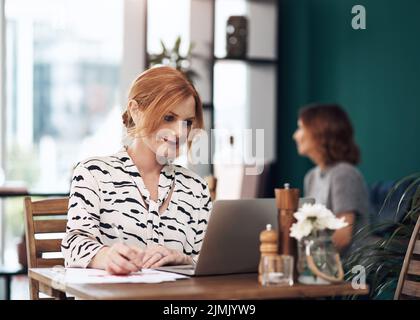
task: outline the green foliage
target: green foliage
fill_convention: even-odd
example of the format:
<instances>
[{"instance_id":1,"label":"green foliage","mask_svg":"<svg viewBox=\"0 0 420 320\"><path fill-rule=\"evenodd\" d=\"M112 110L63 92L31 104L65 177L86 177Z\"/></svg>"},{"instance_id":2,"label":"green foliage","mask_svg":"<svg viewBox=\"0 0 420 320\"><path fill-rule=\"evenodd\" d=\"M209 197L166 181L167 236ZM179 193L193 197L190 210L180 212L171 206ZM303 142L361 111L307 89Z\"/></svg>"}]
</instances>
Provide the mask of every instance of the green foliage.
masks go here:
<instances>
[{"instance_id":1,"label":"green foliage","mask_svg":"<svg viewBox=\"0 0 420 320\"><path fill-rule=\"evenodd\" d=\"M38 180L39 174L39 163L36 161L38 157L34 149L25 149L21 147L17 144L11 144L7 152L7 162L8 166L7 171L7 180L16 181L23 181L27 186L31 186Z\"/></svg>"},{"instance_id":2,"label":"green foliage","mask_svg":"<svg viewBox=\"0 0 420 320\"><path fill-rule=\"evenodd\" d=\"M364 244L353 251L345 263L348 271L352 266L361 265L366 269L367 282L370 286L370 299L392 299L394 294L410 238L420 213L420 173L416 173L401 180L394 186L387 196L383 204L379 214L384 210L392 196L402 186L408 184L403 193L399 201L395 217L399 214L404 202L409 203L401 221L386 222L360 230L355 236L355 241ZM385 237L379 238L374 236L376 230L382 230L385 228L389 230ZM351 280L353 275L350 271L346 276L346 280Z\"/></svg>"},{"instance_id":3,"label":"green foliage","mask_svg":"<svg viewBox=\"0 0 420 320\"><path fill-rule=\"evenodd\" d=\"M7 180L12 181L22 182L25 186L30 187L35 184L39 176L39 163L35 160L39 159L34 148L27 149L23 148L17 144L11 144L7 153ZM15 198L9 198L5 199L5 210L6 242L14 241L14 239L19 238L24 232L23 200L20 196Z\"/></svg>"},{"instance_id":4,"label":"green foliage","mask_svg":"<svg viewBox=\"0 0 420 320\"><path fill-rule=\"evenodd\" d=\"M178 36L172 48L168 48L163 42L162 39L160 42L162 51L157 54L149 54L149 62L150 66L161 65L165 65L173 67L180 71L184 73L191 83L198 75L195 71L191 69L191 64L192 50L195 44L190 43L187 53L183 56L180 52L181 41L182 41L180 36Z\"/></svg>"},{"instance_id":5,"label":"green foliage","mask_svg":"<svg viewBox=\"0 0 420 320\"><path fill-rule=\"evenodd\" d=\"M10 198L6 200L5 211L5 218L7 238L11 239L15 239L20 237L24 232L24 228L23 197L17 197L15 198Z\"/></svg>"}]
</instances>

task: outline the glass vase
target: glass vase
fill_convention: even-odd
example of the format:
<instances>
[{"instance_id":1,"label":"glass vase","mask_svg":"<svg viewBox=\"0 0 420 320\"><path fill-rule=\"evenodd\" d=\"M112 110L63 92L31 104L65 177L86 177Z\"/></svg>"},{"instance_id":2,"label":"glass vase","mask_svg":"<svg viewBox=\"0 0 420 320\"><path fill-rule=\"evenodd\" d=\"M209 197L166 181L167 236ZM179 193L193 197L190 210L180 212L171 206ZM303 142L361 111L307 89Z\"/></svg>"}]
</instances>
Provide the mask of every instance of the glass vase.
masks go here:
<instances>
[{"instance_id":1,"label":"glass vase","mask_svg":"<svg viewBox=\"0 0 420 320\"><path fill-rule=\"evenodd\" d=\"M308 284L328 284L342 282L344 275L339 255L334 246L332 239L332 233L327 231L321 232L317 231L298 242L298 261L297 270L299 275L298 280L299 283Z\"/></svg>"}]
</instances>

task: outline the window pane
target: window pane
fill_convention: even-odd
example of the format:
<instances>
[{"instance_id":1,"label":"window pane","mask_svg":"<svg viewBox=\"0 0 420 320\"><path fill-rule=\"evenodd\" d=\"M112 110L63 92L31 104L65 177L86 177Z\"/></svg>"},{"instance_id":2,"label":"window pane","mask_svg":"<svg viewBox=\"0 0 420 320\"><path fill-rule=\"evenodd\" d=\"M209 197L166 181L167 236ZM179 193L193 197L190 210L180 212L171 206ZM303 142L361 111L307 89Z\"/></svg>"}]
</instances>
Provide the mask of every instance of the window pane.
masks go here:
<instances>
[{"instance_id":1,"label":"window pane","mask_svg":"<svg viewBox=\"0 0 420 320\"><path fill-rule=\"evenodd\" d=\"M6 174L8 180L23 180L31 187L41 189L67 190L72 166L82 157L90 153L96 154L97 150L87 150L86 144L100 134L109 134L112 142L120 137L119 123L115 121L115 125L104 129L107 124L107 119L118 105L119 81L119 71L122 49L122 10L123 0L91 0L87 1L75 0L8 0L6 4L7 38L7 140L8 155L6 162Z\"/></svg>"},{"instance_id":2,"label":"window pane","mask_svg":"<svg viewBox=\"0 0 420 320\"><path fill-rule=\"evenodd\" d=\"M162 49L160 42L161 40L167 48L172 48L177 37L180 36L181 40L180 52L183 54L187 53L190 39L190 0L149 0L147 12L148 19L147 26L148 33L147 38L148 53L160 53Z\"/></svg>"},{"instance_id":3,"label":"window pane","mask_svg":"<svg viewBox=\"0 0 420 320\"><path fill-rule=\"evenodd\" d=\"M8 181L21 181L32 190L51 192L68 192L73 167L80 159L93 155L109 154L118 150L122 136L122 126L118 120L121 112L119 101L120 66L122 57L123 25L123 0L6 0L6 114L7 118L5 175ZM22 199L18 201L8 201L5 207L6 246L5 261L11 260L15 254L15 241L23 231Z\"/></svg>"},{"instance_id":4,"label":"window pane","mask_svg":"<svg viewBox=\"0 0 420 320\"><path fill-rule=\"evenodd\" d=\"M149 0L147 3L147 48L148 54L158 54L162 52L162 48L161 41L170 52L174 47L175 42L179 36L181 40L179 52L182 56L188 53L190 41L190 12L191 0ZM188 159L186 154L182 154L176 161L177 164L189 167ZM170 62L162 60L159 64L168 64L174 67L177 67Z\"/></svg>"}]
</instances>

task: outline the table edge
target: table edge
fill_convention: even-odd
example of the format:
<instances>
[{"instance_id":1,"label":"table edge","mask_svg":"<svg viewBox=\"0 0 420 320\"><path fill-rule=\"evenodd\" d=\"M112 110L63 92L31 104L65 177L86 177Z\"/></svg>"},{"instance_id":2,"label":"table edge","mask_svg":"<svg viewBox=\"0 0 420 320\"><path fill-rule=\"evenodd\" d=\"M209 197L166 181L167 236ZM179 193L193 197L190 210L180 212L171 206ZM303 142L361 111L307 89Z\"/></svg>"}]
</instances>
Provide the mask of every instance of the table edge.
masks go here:
<instances>
[{"instance_id":1,"label":"table edge","mask_svg":"<svg viewBox=\"0 0 420 320\"><path fill-rule=\"evenodd\" d=\"M232 299L245 300L286 299L310 299L346 296L361 295L367 295L369 292L369 287L357 289L352 288L350 282L346 283L347 287L341 292L333 295L329 295L326 293L321 295L313 294L311 291L301 294L303 292L296 292L293 296L289 293L281 294L277 291L274 291L279 287L271 287L271 289L264 289L266 291L262 297L261 294L255 293L255 289L243 290L238 292L226 294L226 296L220 295L220 292L212 291L206 292L205 296L198 296L195 294L188 294L182 295L182 293L172 296L169 295L160 299L157 297L127 297L122 296L118 297L104 296L95 296L88 293L80 287L90 284L69 284L64 287L56 286L52 283L54 281L37 270L48 269L52 268L30 268L28 271L28 277L31 279L36 280L50 287L74 296L80 299L93 300L228 300ZM313 285L298 284L294 287L298 286L303 288L314 287ZM337 284L328 285L332 291L338 290ZM182 279L181 281L187 281L191 279ZM320 287L320 285L316 285L316 287ZM190 278L194 279L198 278Z\"/></svg>"}]
</instances>

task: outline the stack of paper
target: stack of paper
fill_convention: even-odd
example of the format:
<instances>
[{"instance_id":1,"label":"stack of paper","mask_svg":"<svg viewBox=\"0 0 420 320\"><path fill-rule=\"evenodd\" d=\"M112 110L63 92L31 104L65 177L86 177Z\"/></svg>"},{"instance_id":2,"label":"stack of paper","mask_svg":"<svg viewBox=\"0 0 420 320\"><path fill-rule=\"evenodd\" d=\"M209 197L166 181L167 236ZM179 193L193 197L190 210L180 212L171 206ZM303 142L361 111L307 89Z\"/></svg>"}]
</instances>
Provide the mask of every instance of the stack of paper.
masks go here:
<instances>
[{"instance_id":1,"label":"stack of paper","mask_svg":"<svg viewBox=\"0 0 420 320\"><path fill-rule=\"evenodd\" d=\"M127 275L111 275L105 271L97 269L63 268L61 272L55 274L54 279L59 283L78 283L76 284L90 283L157 283L169 281L173 281L180 279L189 278L186 276L173 273L160 271L152 269L147 269Z\"/></svg>"}]
</instances>

